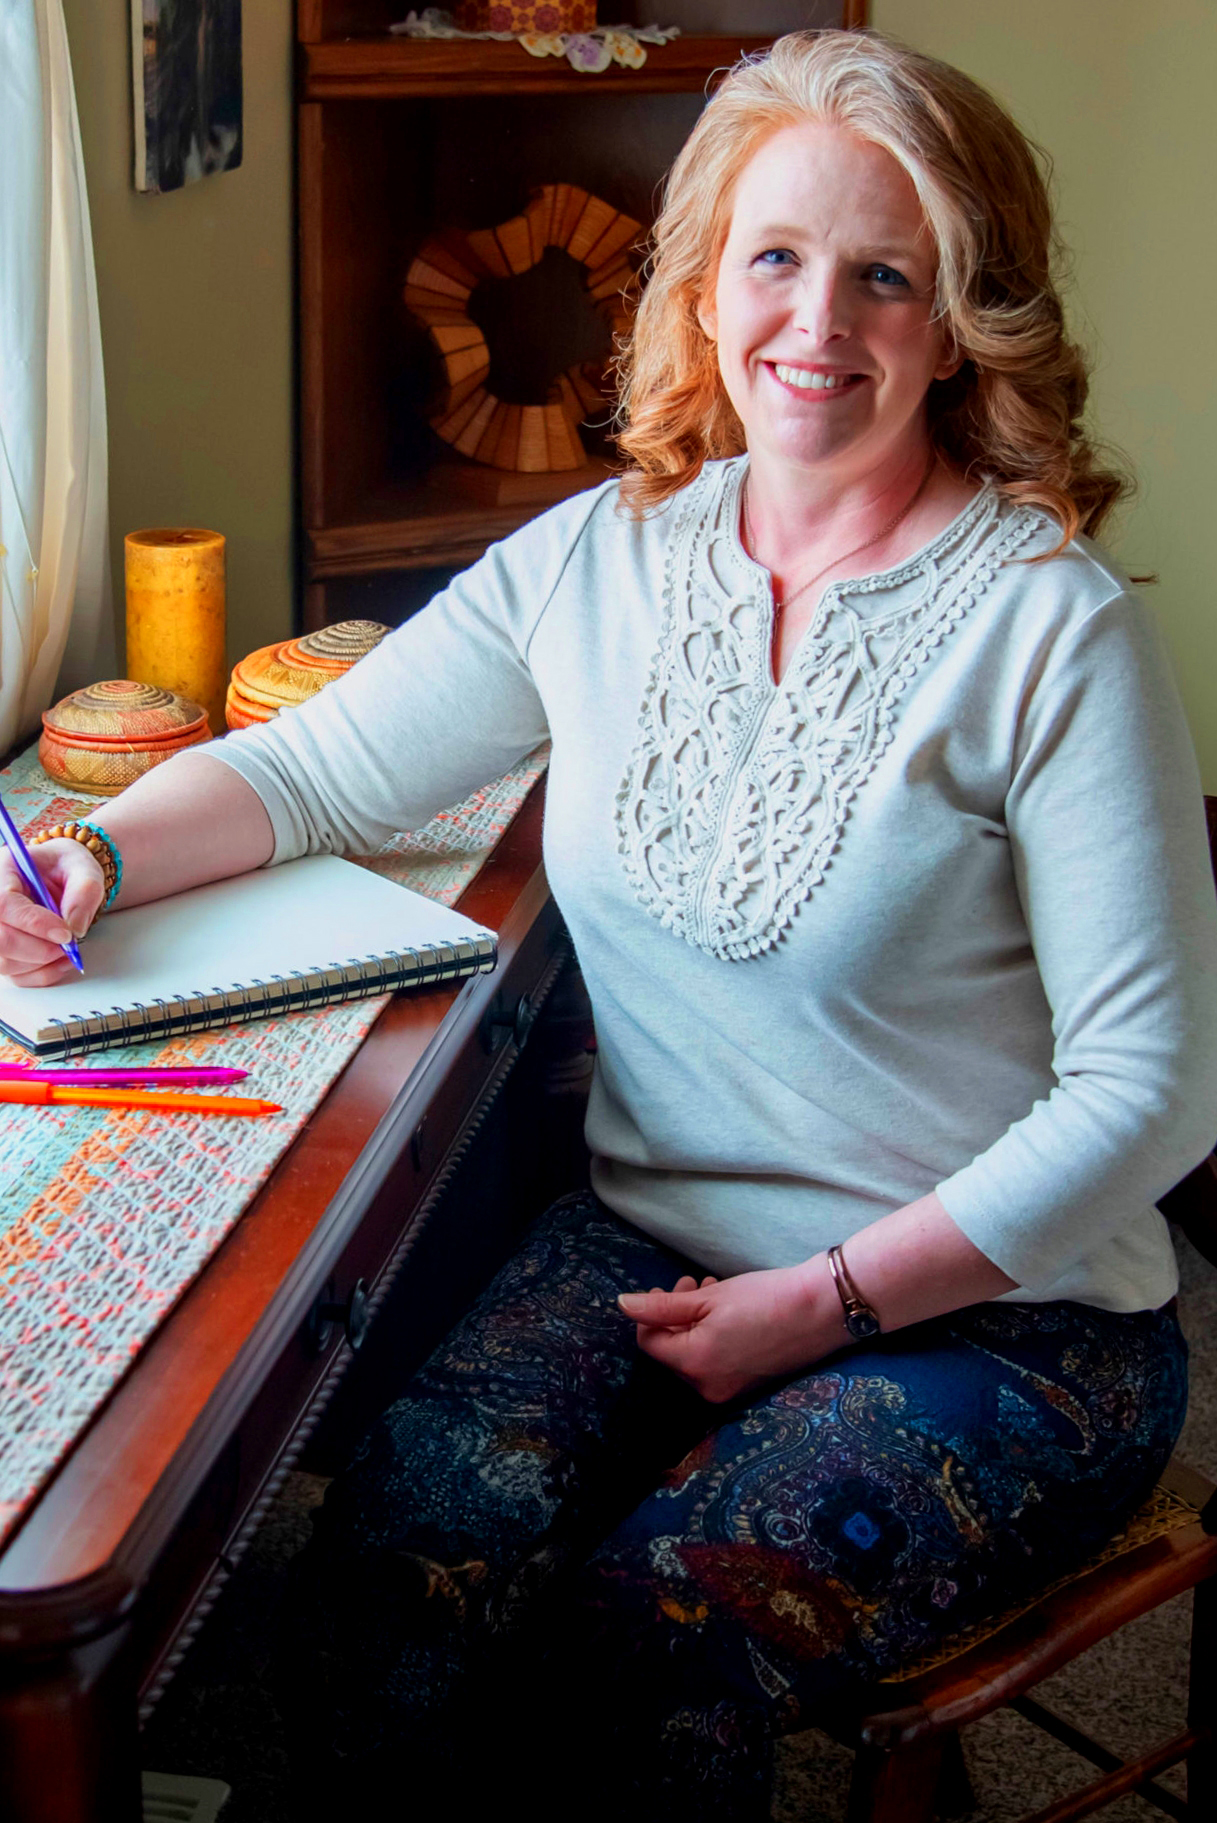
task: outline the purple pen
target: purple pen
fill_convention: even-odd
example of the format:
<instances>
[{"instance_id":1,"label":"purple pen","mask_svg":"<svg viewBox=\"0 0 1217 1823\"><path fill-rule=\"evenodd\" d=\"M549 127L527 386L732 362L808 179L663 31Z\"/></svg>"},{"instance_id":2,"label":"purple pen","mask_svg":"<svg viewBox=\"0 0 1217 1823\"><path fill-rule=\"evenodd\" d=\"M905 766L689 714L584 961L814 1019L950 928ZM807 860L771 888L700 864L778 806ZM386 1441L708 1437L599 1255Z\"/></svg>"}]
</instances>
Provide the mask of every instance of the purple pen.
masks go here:
<instances>
[{"instance_id":1,"label":"purple pen","mask_svg":"<svg viewBox=\"0 0 1217 1823\"><path fill-rule=\"evenodd\" d=\"M241 1068L200 1066L164 1067L159 1066L112 1068L39 1068L20 1063L0 1063L0 1080L27 1080L48 1082L52 1084L103 1087L152 1083L167 1086L232 1083L246 1078L250 1072Z\"/></svg>"},{"instance_id":2,"label":"purple pen","mask_svg":"<svg viewBox=\"0 0 1217 1823\"><path fill-rule=\"evenodd\" d=\"M47 889L40 874L31 859L23 839L1 801L0 804L0 833L19 871L40 903L59 918L62 913ZM84 973L84 967L75 938L61 946L78 972Z\"/></svg>"}]
</instances>

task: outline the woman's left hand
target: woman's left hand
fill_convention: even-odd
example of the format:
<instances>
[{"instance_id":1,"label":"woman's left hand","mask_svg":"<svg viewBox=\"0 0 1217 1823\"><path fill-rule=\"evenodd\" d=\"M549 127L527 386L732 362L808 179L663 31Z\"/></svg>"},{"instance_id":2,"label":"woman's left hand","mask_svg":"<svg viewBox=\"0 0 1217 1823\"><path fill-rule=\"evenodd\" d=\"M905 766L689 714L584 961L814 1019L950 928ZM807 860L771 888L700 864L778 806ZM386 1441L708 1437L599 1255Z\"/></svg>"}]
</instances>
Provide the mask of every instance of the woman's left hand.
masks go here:
<instances>
[{"instance_id":1,"label":"woman's left hand","mask_svg":"<svg viewBox=\"0 0 1217 1823\"><path fill-rule=\"evenodd\" d=\"M820 1257L794 1267L747 1272L726 1280L682 1278L672 1291L655 1290L620 1296L621 1309L637 1324L638 1348L680 1375L709 1403L724 1403L769 1380L798 1372L850 1340L842 1322L840 1304L829 1280L826 1300L824 1260Z\"/></svg>"},{"instance_id":2,"label":"woman's left hand","mask_svg":"<svg viewBox=\"0 0 1217 1823\"><path fill-rule=\"evenodd\" d=\"M622 1295L619 1301L624 1313L637 1324L638 1347L679 1374L710 1403L724 1403L771 1379L796 1374L851 1342L825 1253L790 1267L746 1272L726 1280L682 1278L674 1289ZM888 1332L1016 1289L1016 1281L990 1260L963 1234L934 1192L876 1220L848 1238L849 1269Z\"/></svg>"}]
</instances>

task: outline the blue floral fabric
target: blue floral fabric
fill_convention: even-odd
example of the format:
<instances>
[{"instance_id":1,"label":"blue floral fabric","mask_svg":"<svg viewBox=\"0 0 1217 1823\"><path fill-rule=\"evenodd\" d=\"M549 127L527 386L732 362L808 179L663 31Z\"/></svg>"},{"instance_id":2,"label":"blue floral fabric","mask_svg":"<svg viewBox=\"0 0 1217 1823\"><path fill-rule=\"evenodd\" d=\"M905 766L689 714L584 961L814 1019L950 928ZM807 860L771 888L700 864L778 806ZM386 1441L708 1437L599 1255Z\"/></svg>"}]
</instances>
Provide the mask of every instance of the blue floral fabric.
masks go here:
<instances>
[{"instance_id":1,"label":"blue floral fabric","mask_svg":"<svg viewBox=\"0 0 1217 1823\"><path fill-rule=\"evenodd\" d=\"M347 1473L333 1483L303 1564L286 1657L313 1795L319 1807L427 1767L454 1792L494 1787L508 1758L527 1757L533 1815L570 1816L574 1778L582 1815L748 1822L768 1816L772 1739L831 1717L833 1705L960 1629L1068 1571L1108 1538L1150 1490L1183 1423L1187 1352L1172 1309L1118 1315L1071 1303L984 1304L850 1348L731 1407L711 1406L637 1350L617 1293L673 1283L697 1266L646 1238L584 1192L555 1206L371 1432Z\"/></svg>"}]
</instances>

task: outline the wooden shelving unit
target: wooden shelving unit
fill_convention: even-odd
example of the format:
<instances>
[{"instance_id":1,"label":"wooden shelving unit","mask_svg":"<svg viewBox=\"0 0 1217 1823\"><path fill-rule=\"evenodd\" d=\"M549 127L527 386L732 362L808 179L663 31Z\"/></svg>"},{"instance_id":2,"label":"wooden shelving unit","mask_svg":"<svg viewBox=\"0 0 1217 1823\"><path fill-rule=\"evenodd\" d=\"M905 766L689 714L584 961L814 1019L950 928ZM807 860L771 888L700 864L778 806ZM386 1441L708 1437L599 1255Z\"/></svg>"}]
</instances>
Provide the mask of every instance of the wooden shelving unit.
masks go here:
<instances>
[{"instance_id":1,"label":"wooden shelving unit","mask_svg":"<svg viewBox=\"0 0 1217 1823\"><path fill-rule=\"evenodd\" d=\"M490 542L504 537L531 516L582 488L598 484L612 472L608 465L592 461L586 470L530 477L538 484L530 500L503 506L478 504L462 493L453 473L460 458L440 458L421 481L386 483L360 500L360 518L313 530L309 533L310 569L316 580L404 569L462 566L476 559Z\"/></svg>"},{"instance_id":2,"label":"wooden shelving unit","mask_svg":"<svg viewBox=\"0 0 1217 1823\"><path fill-rule=\"evenodd\" d=\"M765 48L770 39L742 34L682 37L662 46L648 46L647 63L637 72L613 65L600 74L576 73L563 58L531 58L515 44L491 42L423 41L383 35L301 45L301 96L305 100L432 98L481 94L552 95L562 94L703 92L715 73L726 70L744 53Z\"/></svg>"},{"instance_id":3,"label":"wooden shelving unit","mask_svg":"<svg viewBox=\"0 0 1217 1823\"><path fill-rule=\"evenodd\" d=\"M483 227L517 213L534 184L576 182L644 222L652 219L659 182L719 72L771 41L744 29L755 9L741 0L739 34L684 35L664 46L650 46L644 68L577 74L562 58L535 59L513 43L410 40L387 32L406 9L396 0L299 0L297 25L301 515L304 626L309 629L358 610L359 579L379 579L375 615L384 618L394 572L402 576L403 613L446 577L538 512L610 472L602 458L577 471L532 477L510 504L483 504L467 462L438 441L426 420L436 377L425 337L401 298L405 272L422 241L439 226ZM546 335L578 309L568 300L547 314ZM839 23L855 23L856 0L836 12ZM585 354L568 350L553 372ZM564 322L568 337L583 332L579 323Z\"/></svg>"}]
</instances>

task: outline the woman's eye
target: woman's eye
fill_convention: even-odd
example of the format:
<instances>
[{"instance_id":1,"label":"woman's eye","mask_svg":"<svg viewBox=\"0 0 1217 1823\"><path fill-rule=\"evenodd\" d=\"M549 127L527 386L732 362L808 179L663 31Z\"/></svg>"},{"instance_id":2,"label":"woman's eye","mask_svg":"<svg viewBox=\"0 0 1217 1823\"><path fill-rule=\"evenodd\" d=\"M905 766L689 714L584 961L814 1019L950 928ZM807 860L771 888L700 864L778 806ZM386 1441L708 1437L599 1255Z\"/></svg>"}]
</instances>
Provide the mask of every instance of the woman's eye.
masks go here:
<instances>
[{"instance_id":1,"label":"woman's eye","mask_svg":"<svg viewBox=\"0 0 1217 1823\"><path fill-rule=\"evenodd\" d=\"M908 288L908 282L903 275L891 267L881 264L875 264L866 269L866 277L886 286Z\"/></svg>"},{"instance_id":2,"label":"woman's eye","mask_svg":"<svg viewBox=\"0 0 1217 1823\"><path fill-rule=\"evenodd\" d=\"M789 249L768 249L757 256L757 262L771 269L779 269L795 262L795 256Z\"/></svg>"}]
</instances>

